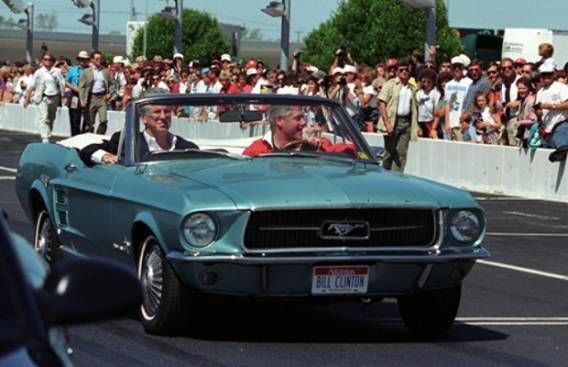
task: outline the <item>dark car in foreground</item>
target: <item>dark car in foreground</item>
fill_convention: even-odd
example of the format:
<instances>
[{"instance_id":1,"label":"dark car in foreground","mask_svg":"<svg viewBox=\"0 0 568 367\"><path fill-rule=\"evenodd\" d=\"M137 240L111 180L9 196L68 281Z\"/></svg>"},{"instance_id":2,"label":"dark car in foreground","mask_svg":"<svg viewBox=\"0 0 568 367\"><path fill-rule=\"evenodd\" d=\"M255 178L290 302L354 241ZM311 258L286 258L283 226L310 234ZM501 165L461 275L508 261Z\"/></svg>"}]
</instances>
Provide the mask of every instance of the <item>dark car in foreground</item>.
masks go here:
<instances>
[{"instance_id":1,"label":"dark car in foreground","mask_svg":"<svg viewBox=\"0 0 568 367\"><path fill-rule=\"evenodd\" d=\"M10 232L4 218L0 217L0 367L29 366L73 366L63 327L83 323L103 320L124 315L137 307L142 298L141 286L134 272L121 265L104 260L80 258L68 259L53 265L50 270L46 263L22 237Z\"/></svg>"},{"instance_id":2,"label":"dark car in foreground","mask_svg":"<svg viewBox=\"0 0 568 367\"><path fill-rule=\"evenodd\" d=\"M453 324L459 305L462 283L477 259L490 256L482 246L486 225L484 212L468 192L420 178L385 171L342 107L333 101L313 97L250 95L160 95L139 100L130 105L123 130L111 140L117 148L115 164L93 163L96 152L82 160L77 150L100 136L80 136L55 144L30 144L20 158L16 182L18 197L25 212L36 225L35 247L51 261L61 255L100 256L116 259L136 269L144 286L141 320L147 332L165 334L184 325L187 316L199 317L197 305L204 295L213 294L269 298L291 298L310 301L375 300L396 296L404 323L414 331L427 334L443 333ZM148 135L149 121L157 118L180 139L190 141L200 148L149 150L154 142Z\"/></svg>"}]
</instances>

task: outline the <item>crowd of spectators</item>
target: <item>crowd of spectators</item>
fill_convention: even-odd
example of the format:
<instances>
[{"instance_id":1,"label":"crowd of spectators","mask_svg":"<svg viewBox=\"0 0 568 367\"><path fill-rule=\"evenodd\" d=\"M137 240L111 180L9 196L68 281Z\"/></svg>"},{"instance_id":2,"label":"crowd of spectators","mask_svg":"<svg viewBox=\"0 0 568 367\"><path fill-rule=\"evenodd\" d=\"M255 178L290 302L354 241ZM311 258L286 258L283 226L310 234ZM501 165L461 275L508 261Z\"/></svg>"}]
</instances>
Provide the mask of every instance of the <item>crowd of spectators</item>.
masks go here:
<instances>
[{"instance_id":1,"label":"crowd of spectators","mask_svg":"<svg viewBox=\"0 0 568 367\"><path fill-rule=\"evenodd\" d=\"M392 80L401 80L401 73L408 73L408 87L413 99L408 113L417 114L408 120L415 121L416 135L425 138L455 140L483 144L498 144L529 147L539 147L553 128L538 123L548 111L541 107L542 98L536 96L544 86L567 83L568 64L561 70L554 60L552 44L541 44L538 50L543 59L533 63L521 58L514 60L508 58L488 63L470 59L465 55L458 55L448 60L442 59L437 62L434 48L432 60L425 60L423 50L416 49L408 60L387 59L374 65L359 64L345 48L336 50L334 62L327 71L303 62L301 52L295 51L289 72L269 67L260 60L236 61L231 55L225 54L205 65L198 60L186 60L182 54L176 53L170 59L158 55L148 60L139 55L132 63L122 56L115 56L109 63L101 58L99 68L104 68L109 79L109 87L103 91L107 110L125 110L131 100L138 98L146 89L158 87L176 93L272 93L327 97L339 101L363 131L377 131L392 135L394 121L389 121L386 105L392 96L381 92L383 86ZM25 104L26 95L34 84L34 73L41 65L41 61L26 64L5 60L0 63L0 102ZM88 54L83 50L77 54L78 64L64 57L55 58L54 68L58 68L66 81L61 104L71 107L84 108L84 102L77 98L81 71L95 62L93 58L97 53ZM566 100L558 100L556 105L552 102L547 110L552 110ZM74 126L73 134L86 130ZM568 114L568 109L562 109L562 113ZM183 115L185 110L181 109L177 112Z\"/></svg>"}]
</instances>

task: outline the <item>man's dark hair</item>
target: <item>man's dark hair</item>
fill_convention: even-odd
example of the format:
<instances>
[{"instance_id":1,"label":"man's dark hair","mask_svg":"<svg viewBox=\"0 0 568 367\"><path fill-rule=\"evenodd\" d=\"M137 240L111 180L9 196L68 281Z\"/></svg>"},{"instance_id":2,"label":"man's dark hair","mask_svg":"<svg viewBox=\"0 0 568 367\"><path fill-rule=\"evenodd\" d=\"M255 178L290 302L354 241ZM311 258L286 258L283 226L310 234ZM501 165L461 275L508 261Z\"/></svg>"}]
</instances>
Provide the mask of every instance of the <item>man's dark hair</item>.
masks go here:
<instances>
[{"instance_id":1,"label":"man's dark hair","mask_svg":"<svg viewBox=\"0 0 568 367\"><path fill-rule=\"evenodd\" d=\"M434 85L436 84L437 74L434 70L426 68L420 73L418 80L425 79L427 79L432 81Z\"/></svg>"},{"instance_id":2,"label":"man's dark hair","mask_svg":"<svg viewBox=\"0 0 568 367\"><path fill-rule=\"evenodd\" d=\"M101 56L102 56L102 53L98 50L93 50L95 51L91 52L90 57L91 59L95 57L97 54Z\"/></svg>"},{"instance_id":3,"label":"man's dark hair","mask_svg":"<svg viewBox=\"0 0 568 367\"><path fill-rule=\"evenodd\" d=\"M475 59L471 60L469 67L474 66L479 66L482 70L484 69L483 64L483 62L479 59Z\"/></svg>"},{"instance_id":4,"label":"man's dark hair","mask_svg":"<svg viewBox=\"0 0 568 367\"><path fill-rule=\"evenodd\" d=\"M408 59L401 59L400 61L399 59L397 66L398 68L403 67L409 67L410 65L410 61L409 63Z\"/></svg>"},{"instance_id":5,"label":"man's dark hair","mask_svg":"<svg viewBox=\"0 0 568 367\"><path fill-rule=\"evenodd\" d=\"M416 60L417 63L424 63L424 50L420 48L417 48L412 51L412 58Z\"/></svg>"}]
</instances>

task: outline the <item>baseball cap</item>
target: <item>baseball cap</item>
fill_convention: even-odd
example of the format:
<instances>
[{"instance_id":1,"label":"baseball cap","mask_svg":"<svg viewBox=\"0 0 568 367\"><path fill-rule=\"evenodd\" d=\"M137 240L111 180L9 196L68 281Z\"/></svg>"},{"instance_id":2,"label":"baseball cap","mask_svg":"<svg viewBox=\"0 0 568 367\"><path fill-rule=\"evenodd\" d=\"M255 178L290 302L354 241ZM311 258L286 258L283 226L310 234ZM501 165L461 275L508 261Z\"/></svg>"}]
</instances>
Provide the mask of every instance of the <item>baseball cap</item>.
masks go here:
<instances>
[{"instance_id":1,"label":"baseball cap","mask_svg":"<svg viewBox=\"0 0 568 367\"><path fill-rule=\"evenodd\" d=\"M125 64L125 61L123 57L121 56L114 56L113 59L113 63L120 63Z\"/></svg>"},{"instance_id":2,"label":"baseball cap","mask_svg":"<svg viewBox=\"0 0 568 367\"><path fill-rule=\"evenodd\" d=\"M174 53L173 57L174 61L176 58L181 58L183 61L184 57L183 54L182 54L178 52L179 53Z\"/></svg>"},{"instance_id":3,"label":"baseball cap","mask_svg":"<svg viewBox=\"0 0 568 367\"><path fill-rule=\"evenodd\" d=\"M386 62L386 66L387 68L396 67L398 64L398 60L395 58L388 58Z\"/></svg>"},{"instance_id":4,"label":"baseball cap","mask_svg":"<svg viewBox=\"0 0 568 367\"><path fill-rule=\"evenodd\" d=\"M344 70L340 67L335 67L332 72L332 75L339 74L344 74Z\"/></svg>"},{"instance_id":5,"label":"baseball cap","mask_svg":"<svg viewBox=\"0 0 568 367\"><path fill-rule=\"evenodd\" d=\"M464 61L461 57L462 56L456 56L452 58L451 59L451 65L460 64L465 66Z\"/></svg>"},{"instance_id":6,"label":"baseball cap","mask_svg":"<svg viewBox=\"0 0 568 367\"><path fill-rule=\"evenodd\" d=\"M514 62L515 65L524 65L528 62L523 58L517 58Z\"/></svg>"},{"instance_id":7,"label":"baseball cap","mask_svg":"<svg viewBox=\"0 0 568 367\"><path fill-rule=\"evenodd\" d=\"M246 71L246 75L247 77L252 75L256 75L258 73L256 69L257 68L248 68Z\"/></svg>"},{"instance_id":8,"label":"baseball cap","mask_svg":"<svg viewBox=\"0 0 568 367\"><path fill-rule=\"evenodd\" d=\"M355 66L351 65L345 65L343 69L343 72L346 73L351 73L356 74L357 72L357 70Z\"/></svg>"},{"instance_id":9,"label":"baseball cap","mask_svg":"<svg viewBox=\"0 0 568 367\"><path fill-rule=\"evenodd\" d=\"M256 70L257 64L256 60L250 60L248 61L247 61L246 65L246 69L253 68L255 68Z\"/></svg>"},{"instance_id":10,"label":"baseball cap","mask_svg":"<svg viewBox=\"0 0 568 367\"><path fill-rule=\"evenodd\" d=\"M228 54L225 54L221 55L221 59L220 57L221 62L226 61L231 62L231 56Z\"/></svg>"},{"instance_id":11,"label":"baseball cap","mask_svg":"<svg viewBox=\"0 0 568 367\"><path fill-rule=\"evenodd\" d=\"M544 73L551 73L555 72L555 68L553 63L547 63L545 62L540 66L538 70L541 74Z\"/></svg>"},{"instance_id":12,"label":"baseball cap","mask_svg":"<svg viewBox=\"0 0 568 367\"><path fill-rule=\"evenodd\" d=\"M90 59L90 56L88 52L84 50L82 50L78 53L77 58L78 59Z\"/></svg>"}]
</instances>

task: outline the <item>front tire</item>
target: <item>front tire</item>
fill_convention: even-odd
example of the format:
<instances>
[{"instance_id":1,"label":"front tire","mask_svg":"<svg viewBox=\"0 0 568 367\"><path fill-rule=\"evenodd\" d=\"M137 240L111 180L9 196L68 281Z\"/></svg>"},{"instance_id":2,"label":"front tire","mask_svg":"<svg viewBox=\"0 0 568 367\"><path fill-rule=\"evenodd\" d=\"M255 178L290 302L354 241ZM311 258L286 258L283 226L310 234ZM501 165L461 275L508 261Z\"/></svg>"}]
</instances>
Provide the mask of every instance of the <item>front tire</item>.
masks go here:
<instances>
[{"instance_id":1,"label":"front tire","mask_svg":"<svg viewBox=\"0 0 568 367\"><path fill-rule=\"evenodd\" d=\"M422 336L439 336L445 333L452 325L456 317L459 306L461 295L461 285L450 288L422 291L415 294L402 296L398 298L398 305L401 316L405 324L412 332Z\"/></svg>"},{"instance_id":2,"label":"front tire","mask_svg":"<svg viewBox=\"0 0 568 367\"><path fill-rule=\"evenodd\" d=\"M47 264L53 264L58 258L59 245L57 239L56 230L49 216L48 210L42 209L36 217L34 236L34 248L37 253L46 260Z\"/></svg>"},{"instance_id":3,"label":"front tire","mask_svg":"<svg viewBox=\"0 0 568 367\"><path fill-rule=\"evenodd\" d=\"M187 313L184 308L185 302L185 291L182 284L164 255L155 236L149 235L143 240L138 261L138 276L142 283L144 299L141 308L141 320L145 331L151 334L162 335L167 335L179 330L185 323Z\"/></svg>"}]
</instances>

